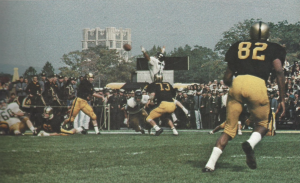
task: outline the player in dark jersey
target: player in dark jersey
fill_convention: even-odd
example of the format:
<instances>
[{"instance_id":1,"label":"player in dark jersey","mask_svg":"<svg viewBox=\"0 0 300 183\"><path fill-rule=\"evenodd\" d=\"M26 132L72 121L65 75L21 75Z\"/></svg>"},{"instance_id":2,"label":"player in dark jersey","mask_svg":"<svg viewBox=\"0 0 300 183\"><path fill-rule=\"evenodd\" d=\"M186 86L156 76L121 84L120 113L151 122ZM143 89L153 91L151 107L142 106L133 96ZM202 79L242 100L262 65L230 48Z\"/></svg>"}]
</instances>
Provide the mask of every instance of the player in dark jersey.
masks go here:
<instances>
[{"instance_id":1,"label":"player in dark jersey","mask_svg":"<svg viewBox=\"0 0 300 183\"><path fill-rule=\"evenodd\" d=\"M248 107L250 114L249 120L255 124L254 132L253 132L248 140L241 144L246 156L246 164L252 169L256 169L256 162L253 149L256 145L268 131L267 127L270 110L269 100L267 94L266 82L271 72L275 73L280 93L280 106L284 109L280 117L284 116L285 111L284 96L284 75L282 67L285 60L286 52L283 47L277 44L269 42L267 40L269 36L269 29L268 25L262 22L257 22L252 25L250 31L251 40L239 42L232 45L227 52L225 56L225 61L228 62L228 66L224 76L224 81L226 85L230 86L227 103L227 114L224 132L217 141L209 160L202 172L210 172L214 171L216 162L229 141L235 137L237 129L238 118L242 111L242 104L246 103ZM237 77L233 79L234 73L237 73Z\"/></svg>"},{"instance_id":2,"label":"player in dark jersey","mask_svg":"<svg viewBox=\"0 0 300 183\"><path fill-rule=\"evenodd\" d=\"M102 96L98 95L95 91L93 86L92 83L94 79L94 75L91 73L90 73L86 75L86 79L83 79L80 83L77 96L74 100L70 111L70 115L68 119L66 119L63 125L64 125L69 122L73 122L76 116L79 112L81 110L92 119L92 123L93 123L96 134L100 134L97 123L97 117L93 110L93 108L89 105L87 101L91 100L93 96L95 97L102 98Z\"/></svg>"},{"instance_id":3,"label":"player in dark jersey","mask_svg":"<svg viewBox=\"0 0 300 183\"><path fill-rule=\"evenodd\" d=\"M155 119L161 117L162 120L168 120L168 124L171 128L173 131L173 135L178 135L178 133L171 120L171 114L175 111L176 107L176 104L173 98L175 97L176 93L175 89L174 89L170 83L166 82L162 82L163 78L162 74L158 73L153 76L155 77L154 78L155 82L151 83L147 88L147 92L149 92L150 96L150 100L154 100L154 96L157 100L158 107L152 110L146 119L146 121L150 123L150 124L156 131L155 135L158 136L163 132L163 129L158 126L154 120Z\"/></svg>"},{"instance_id":4,"label":"player in dark jersey","mask_svg":"<svg viewBox=\"0 0 300 183\"><path fill-rule=\"evenodd\" d=\"M37 125L39 132L38 136L55 136L71 134L79 133L86 134L86 130L82 127L76 128L77 129L66 130L62 128L61 129L61 125L62 121L60 116L53 113L53 108L49 106L45 106L43 114L39 114L36 120Z\"/></svg>"}]
</instances>

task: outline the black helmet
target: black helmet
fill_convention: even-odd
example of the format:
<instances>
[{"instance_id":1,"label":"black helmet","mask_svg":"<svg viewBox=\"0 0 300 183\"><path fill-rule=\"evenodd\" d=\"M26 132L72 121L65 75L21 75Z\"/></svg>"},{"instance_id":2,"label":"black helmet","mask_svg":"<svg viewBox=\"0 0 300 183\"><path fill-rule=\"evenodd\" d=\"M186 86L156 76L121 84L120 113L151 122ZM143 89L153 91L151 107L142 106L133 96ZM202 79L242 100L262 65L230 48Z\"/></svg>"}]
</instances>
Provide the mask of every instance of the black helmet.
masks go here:
<instances>
[{"instance_id":1,"label":"black helmet","mask_svg":"<svg viewBox=\"0 0 300 183\"><path fill-rule=\"evenodd\" d=\"M136 90L135 93L135 98L137 99L141 99L142 97L142 91L140 90Z\"/></svg>"},{"instance_id":2,"label":"black helmet","mask_svg":"<svg viewBox=\"0 0 300 183\"><path fill-rule=\"evenodd\" d=\"M157 55L156 55L159 61L164 61L165 57L163 54L164 53L158 52Z\"/></svg>"}]
</instances>

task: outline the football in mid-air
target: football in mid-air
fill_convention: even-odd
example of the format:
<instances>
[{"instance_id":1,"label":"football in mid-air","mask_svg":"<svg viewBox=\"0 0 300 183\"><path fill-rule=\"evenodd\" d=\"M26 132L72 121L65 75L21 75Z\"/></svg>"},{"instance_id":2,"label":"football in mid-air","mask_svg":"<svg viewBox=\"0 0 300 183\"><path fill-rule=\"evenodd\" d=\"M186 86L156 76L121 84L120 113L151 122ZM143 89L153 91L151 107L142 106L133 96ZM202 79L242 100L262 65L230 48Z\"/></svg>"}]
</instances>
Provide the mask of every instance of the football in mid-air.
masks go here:
<instances>
[{"instance_id":1,"label":"football in mid-air","mask_svg":"<svg viewBox=\"0 0 300 183\"><path fill-rule=\"evenodd\" d=\"M123 45L124 50L129 51L132 49L131 45L126 43L126 44Z\"/></svg>"}]
</instances>

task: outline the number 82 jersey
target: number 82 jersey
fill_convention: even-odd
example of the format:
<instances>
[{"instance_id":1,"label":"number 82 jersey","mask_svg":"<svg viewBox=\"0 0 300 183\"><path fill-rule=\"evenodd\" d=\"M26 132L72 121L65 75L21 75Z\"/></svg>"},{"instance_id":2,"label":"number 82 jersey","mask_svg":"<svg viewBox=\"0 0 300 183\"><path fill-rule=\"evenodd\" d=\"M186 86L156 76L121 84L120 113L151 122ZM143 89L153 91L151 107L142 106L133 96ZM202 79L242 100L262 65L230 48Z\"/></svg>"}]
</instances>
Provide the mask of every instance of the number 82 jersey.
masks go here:
<instances>
[{"instance_id":1,"label":"number 82 jersey","mask_svg":"<svg viewBox=\"0 0 300 183\"><path fill-rule=\"evenodd\" d=\"M229 69L238 74L236 75L252 75L260 78L267 81L269 76L272 71L273 66L272 64L275 59L279 59L283 65L285 60L286 52L284 48L278 44L260 40L249 40L247 41L237 42L230 47L225 56L225 60L228 64Z\"/></svg>"}]
</instances>

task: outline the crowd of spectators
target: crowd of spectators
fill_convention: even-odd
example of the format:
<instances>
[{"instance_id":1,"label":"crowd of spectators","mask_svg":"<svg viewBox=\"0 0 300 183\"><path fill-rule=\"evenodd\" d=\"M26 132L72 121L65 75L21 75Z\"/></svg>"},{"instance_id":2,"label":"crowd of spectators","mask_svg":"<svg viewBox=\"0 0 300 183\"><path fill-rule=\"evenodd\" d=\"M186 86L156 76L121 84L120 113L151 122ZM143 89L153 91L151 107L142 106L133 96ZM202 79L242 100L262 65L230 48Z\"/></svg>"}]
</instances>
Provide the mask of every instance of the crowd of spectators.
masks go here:
<instances>
[{"instance_id":1,"label":"crowd of spectators","mask_svg":"<svg viewBox=\"0 0 300 183\"><path fill-rule=\"evenodd\" d=\"M223 80L215 80L206 83L189 85L185 88L177 88L176 100L182 103L185 108L189 110L190 117L187 117L181 109L177 108L175 112L176 117L173 120L177 127L183 129L212 129L214 128L226 120L226 105L229 88L228 86L224 85ZM124 119L124 108L129 98L134 96L134 91L126 91L122 89L98 88L94 88L98 94L103 96L103 98L93 98L90 102L98 118L98 126L103 129L108 129L107 125L104 121L108 119L107 107L108 103L110 106L110 118L111 124L110 129L118 130L122 127L127 127L127 125L123 123ZM285 94L286 112L285 119L279 119L282 120L293 121L295 129L299 129L300 113L300 101L299 97L300 91L300 78L298 62L294 62L290 67L287 63L284 68L286 80L285 79L286 96ZM28 79L21 77L16 83L7 82L9 83L0 82L0 99L4 99L9 103L14 101L16 97L23 96L25 97L29 94L25 91L28 85ZM276 113L278 106L279 95L278 86L275 79L270 75L268 82L266 84L270 101L270 105L272 112ZM60 93L62 93L69 78L57 75L55 78ZM243 124L249 116L247 105L244 105L243 111L240 117L240 120ZM75 82L72 82L75 96L78 84L84 77L74 78ZM66 95L59 95L64 104L70 106L72 101L63 97ZM42 76L39 82L42 88L47 81L46 76ZM146 110L149 112L155 107L146 105ZM142 94L147 95L146 91L144 89ZM279 120L278 115L275 120Z\"/></svg>"}]
</instances>

